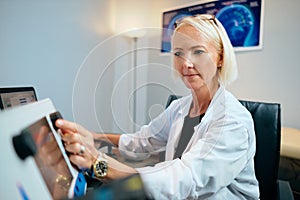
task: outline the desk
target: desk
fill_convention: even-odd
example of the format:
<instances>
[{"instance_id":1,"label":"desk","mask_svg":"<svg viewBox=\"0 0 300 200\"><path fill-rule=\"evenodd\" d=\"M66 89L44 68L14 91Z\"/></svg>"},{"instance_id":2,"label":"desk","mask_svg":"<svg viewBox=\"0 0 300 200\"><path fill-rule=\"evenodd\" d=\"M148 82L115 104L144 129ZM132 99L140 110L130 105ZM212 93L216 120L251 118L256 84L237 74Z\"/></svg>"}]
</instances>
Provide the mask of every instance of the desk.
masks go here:
<instances>
[{"instance_id":1,"label":"desk","mask_svg":"<svg viewBox=\"0 0 300 200\"><path fill-rule=\"evenodd\" d=\"M281 132L281 146L280 155L286 157L297 159L300 159L300 130L292 128L284 127L282 127Z\"/></svg>"},{"instance_id":2,"label":"desk","mask_svg":"<svg viewBox=\"0 0 300 200\"><path fill-rule=\"evenodd\" d=\"M148 166L153 166L157 163L159 162L159 155L153 155L146 159L141 161L136 161L124 159L120 154L119 150L117 148L113 148L112 152L117 156L117 160L125 164L134 168L138 168Z\"/></svg>"},{"instance_id":3,"label":"desk","mask_svg":"<svg viewBox=\"0 0 300 200\"><path fill-rule=\"evenodd\" d=\"M112 152L113 156L111 156L120 162L134 168L138 168L148 166L153 166L160 161L160 156L159 154L150 156L150 157L144 160L138 161L128 160L121 156L119 151L118 148L114 147L112 147L111 154ZM108 146L103 146L105 147L99 148L99 151L106 153L108 153ZM108 155L110 156L109 153Z\"/></svg>"}]
</instances>

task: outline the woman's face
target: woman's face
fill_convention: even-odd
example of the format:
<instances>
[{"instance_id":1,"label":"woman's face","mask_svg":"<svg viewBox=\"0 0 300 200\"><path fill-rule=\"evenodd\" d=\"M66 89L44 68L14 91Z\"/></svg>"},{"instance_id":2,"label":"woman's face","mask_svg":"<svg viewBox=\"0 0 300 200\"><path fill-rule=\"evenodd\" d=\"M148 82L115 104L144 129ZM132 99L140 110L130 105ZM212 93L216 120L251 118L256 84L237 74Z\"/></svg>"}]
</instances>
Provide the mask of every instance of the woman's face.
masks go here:
<instances>
[{"instance_id":1,"label":"woman's face","mask_svg":"<svg viewBox=\"0 0 300 200\"><path fill-rule=\"evenodd\" d=\"M176 70L180 75L187 88L197 91L202 88L205 87L213 86L218 83L217 71L217 67L220 59L215 48L212 44L212 42L205 38L197 29L190 25L184 25L177 30L173 38L173 43L174 65Z\"/></svg>"}]
</instances>

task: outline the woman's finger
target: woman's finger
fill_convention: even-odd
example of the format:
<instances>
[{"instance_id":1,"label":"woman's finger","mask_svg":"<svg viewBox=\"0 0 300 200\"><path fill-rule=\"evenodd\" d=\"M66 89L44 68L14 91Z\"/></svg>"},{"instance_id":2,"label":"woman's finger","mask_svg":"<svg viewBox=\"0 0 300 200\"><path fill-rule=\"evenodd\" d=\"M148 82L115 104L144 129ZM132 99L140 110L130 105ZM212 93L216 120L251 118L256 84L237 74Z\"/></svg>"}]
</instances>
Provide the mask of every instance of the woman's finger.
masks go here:
<instances>
[{"instance_id":1,"label":"woman's finger","mask_svg":"<svg viewBox=\"0 0 300 200\"><path fill-rule=\"evenodd\" d=\"M55 123L58 128L62 129L63 133L65 132L69 133L71 132L75 133L79 133L84 136L91 134L86 129L79 125L75 123L62 119L57 119Z\"/></svg>"},{"instance_id":2,"label":"woman's finger","mask_svg":"<svg viewBox=\"0 0 300 200\"><path fill-rule=\"evenodd\" d=\"M57 121L56 119L55 125L59 128L63 130L67 130L73 132L78 132L78 125L72 122L62 119L58 119Z\"/></svg>"},{"instance_id":3,"label":"woman's finger","mask_svg":"<svg viewBox=\"0 0 300 200\"><path fill-rule=\"evenodd\" d=\"M70 152L68 153L77 154L82 154L81 151L81 144L76 142L77 143L65 143L65 147L66 151Z\"/></svg>"},{"instance_id":4,"label":"woman's finger","mask_svg":"<svg viewBox=\"0 0 300 200\"><path fill-rule=\"evenodd\" d=\"M68 144L71 143L80 143L81 141L81 136L77 133L69 133L65 134L62 134L61 137L64 142Z\"/></svg>"},{"instance_id":5,"label":"woman's finger","mask_svg":"<svg viewBox=\"0 0 300 200\"><path fill-rule=\"evenodd\" d=\"M71 155L70 156L70 161L81 169L88 169L90 168L92 164L91 160L85 157L79 155L73 154Z\"/></svg>"}]
</instances>

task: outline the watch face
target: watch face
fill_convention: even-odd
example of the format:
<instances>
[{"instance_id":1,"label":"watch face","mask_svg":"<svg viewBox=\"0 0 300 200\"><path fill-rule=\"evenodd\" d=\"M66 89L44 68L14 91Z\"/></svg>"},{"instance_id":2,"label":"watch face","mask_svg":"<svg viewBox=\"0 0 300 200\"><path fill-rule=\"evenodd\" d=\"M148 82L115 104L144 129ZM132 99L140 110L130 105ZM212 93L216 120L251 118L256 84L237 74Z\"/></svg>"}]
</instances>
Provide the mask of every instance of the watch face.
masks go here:
<instances>
[{"instance_id":1,"label":"watch face","mask_svg":"<svg viewBox=\"0 0 300 200\"><path fill-rule=\"evenodd\" d=\"M95 174L97 177L101 177L101 178L106 176L107 174L108 167L107 162L103 161L98 161L95 165Z\"/></svg>"}]
</instances>

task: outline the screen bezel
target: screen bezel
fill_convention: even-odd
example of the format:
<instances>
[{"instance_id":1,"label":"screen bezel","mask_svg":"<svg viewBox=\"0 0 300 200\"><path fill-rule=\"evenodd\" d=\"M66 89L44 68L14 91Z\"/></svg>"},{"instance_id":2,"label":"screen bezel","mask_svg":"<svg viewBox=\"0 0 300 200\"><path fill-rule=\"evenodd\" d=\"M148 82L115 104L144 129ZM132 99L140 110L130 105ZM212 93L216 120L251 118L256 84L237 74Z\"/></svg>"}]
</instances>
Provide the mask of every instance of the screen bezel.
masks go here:
<instances>
[{"instance_id":1,"label":"screen bezel","mask_svg":"<svg viewBox=\"0 0 300 200\"><path fill-rule=\"evenodd\" d=\"M0 88L0 108L1 110L5 110L4 106L2 102L2 94L10 93L27 92L33 92L34 94L35 101L37 101L37 96L35 90L36 89L32 86L26 86L24 87L10 87Z\"/></svg>"}]
</instances>

